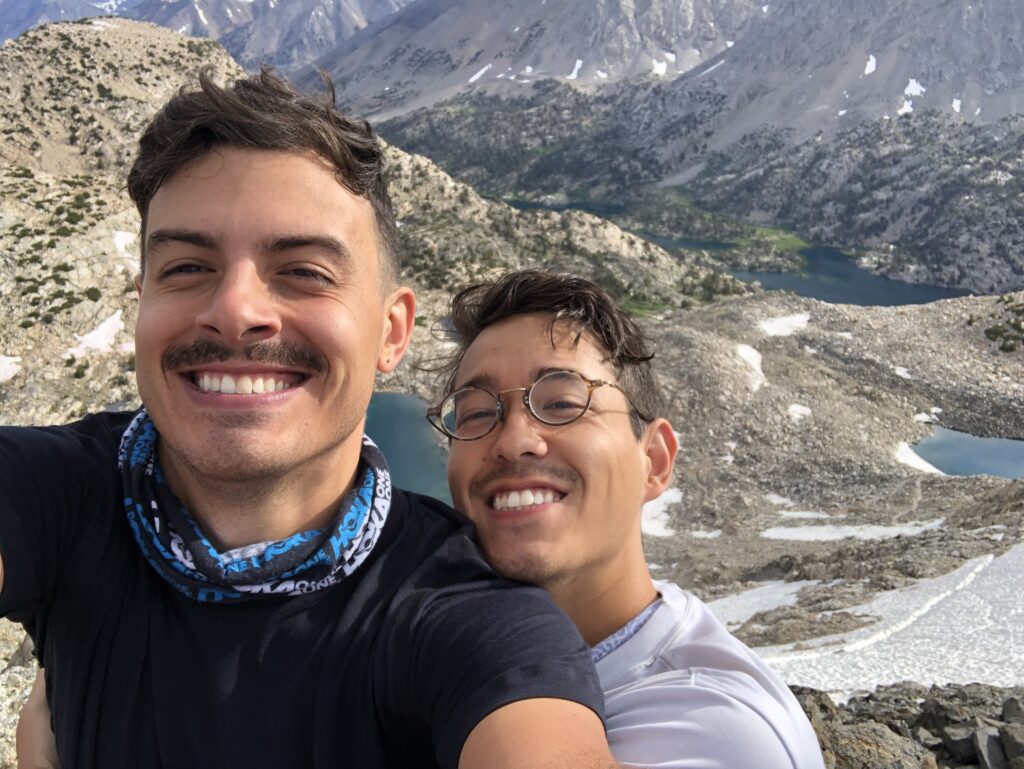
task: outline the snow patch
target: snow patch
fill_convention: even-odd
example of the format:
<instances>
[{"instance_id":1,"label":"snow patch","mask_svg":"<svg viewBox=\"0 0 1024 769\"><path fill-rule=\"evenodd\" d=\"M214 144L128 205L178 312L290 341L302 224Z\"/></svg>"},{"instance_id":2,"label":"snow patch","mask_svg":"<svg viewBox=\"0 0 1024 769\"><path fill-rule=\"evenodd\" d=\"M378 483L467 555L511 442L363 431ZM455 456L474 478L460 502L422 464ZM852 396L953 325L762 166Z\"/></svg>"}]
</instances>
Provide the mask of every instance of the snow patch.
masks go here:
<instances>
[{"instance_id":1,"label":"snow patch","mask_svg":"<svg viewBox=\"0 0 1024 769\"><path fill-rule=\"evenodd\" d=\"M533 67L529 65L528 65L523 68L522 74L524 74L529 75L533 73Z\"/></svg>"},{"instance_id":2,"label":"snow patch","mask_svg":"<svg viewBox=\"0 0 1024 769\"><path fill-rule=\"evenodd\" d=\"M676 62L677 58L676 54L672 52L663 52L663 54L669 62Z\"/></svg>"},{"instance_id":3,"label":"snow patch","mask_svg":"<svg viewBox=\"0 0 1024 769\"><path fill-rule=\"evenodd\" d=\"M955 113L960 114L962 105L961 99L955 97L952 101L952 109Z\"/></svg>"},{"instance_id":4,"label":"snow patch","mask_svg":"<svg viewBox=\"0 0 1024 769\"><path fill-rule=\"evenodd\" d=\"M118 253L123 256L134 256L127 251L127 247L136 240L136 234L131 232L123 231L115 231L112 235L113 242Z\"/></svg>"},{"instance_id":5,"label":"snow patch","mask_svg":"<svg viewBox=\"0 0 1024 769\"><path fill-rule=\"evenodd\" d=\"M791 507L796 504L790 499L773 493L765 494L765 500L774 505L779 506Z\"/></svg>"},{"instance_id":6,"label":"snow patch","mask_svg":"<svg viewBox=\"0 0 1024 769\"><path fill-rule=\"evenodd\" d=\"M918 455L907 442L900 442L897 447L894 454L896 461L902 464L906 465L922 472L939 475L946 475L942 471L937 468Z\"/></svg>"},{"instance_id":7,"label":"snow patch","mask_svg":"<svg viewBox=\"0 0 1024 769\"><path fill-rule=\"evenodd\" d=\"M702 77L710 73L721 66L725 63L725 59L723 59L702 72L695 77Z\"/></svg>"},{"instance_id":8,"label":"snow patch","mask_svg":"<svg viewBox=\"0 0 1024 769\"><path fill-rule=\"evenodd\" d=\"M757 587L747 591L708 602L708 607L721 623L734 627L741 625L756 614L778 608L796 605L798 592L804 587L817 584L817 580L802 580L793 582L775 581L764 583Z\"/></svg>"},{"instance_id":9,"label":"snow patch","mask_svg":"<svg viewBox=\"0 0 1024 769\"><path fill-rule=\"evenodd\" d=\"M936 422L934 415L927 413L922 412L914 415L913 417L913 421L918 423L929 424Z\"/></svg>"},{"instance_id":10,"label":"snow patch","mask_svg":"<svg viewBox=\"0 0 1024 769\"><path fill-rule=\"evenodd\" d=\"M722 533L722 529L717 529L710 531L697 530L689 532L691 536L698 539L717 539L721 537Z\"/></svg>"},{"instance_id":11,"label":"snow patch","mask_svg":"<svg viewBox=\"0 0 1024 769\"><path fill-rule=\"evenodd\" d=\"M683 495L680 488L671 488L664 491L659 497L644 504L642 510L642 517L641 524L643 533L651 536L664 537L672 536L674 532L669 525L668 506L682 501Z\"/></svg>"},{"instance_id":12,"label":"snow patch","mask_svg":"<svg viewBox=\"0 0 1024 769\"><path fill-rule=\"evenodd\" d=\"M573 70L571 74L567 76L567 80L573 80L577 78L580 70L583 64L583 60L577 59Z\"/></svg>"},{"instance_id":13,"label":"snow patch","mask_svg":"<svg viewBox=\"0 0 1024 769\"><path fill-rule=\"evenodd\" d=\"M865 68L864 73L865 76L873 74L877 68L877 61L875 55L869 55Z\"/></svg>"},{"instance_id":14,"label":"snow patch","mask_svg":"<svg viewBox=\"0 0 1024 769\"><path fill-rule=\"evenodd\" d=\"M198 15L201 21L204 26L209 26L208 21L202 9L196 5L195 7Z\"/></svg>"},{"instance_id":15,"label":"snow patch","mask_svg":"<svg viewBox=\"0 0 1024 769\"><path fill-rule=\"evenodd\" d=\"M769 336L789 336L796 332L804 329L808 324L810 317L809 313L801 313L791 315L772 318L761 321L758 326L763 332Z\"/></svg>"},{"instance_id":16,"label":"snow patch","mask_svg":"<svg viewBox=\"0 0 1024 769\"><path fill-rule=\"evenodd\" d=\"M794 423L798 423L805 418L811 416L812 410L808 407L798 404L791 404L788 409L788 413L790 418Z\"/></svg>"},{"instance_id":17,"label":"snow patch","mask_svg":"<svg viewBox=\"0 0 1024 769\"><path fill-rule=\"evenodd\" d=\"M891 366L892 371L899 377L903 379L908 380L913 379L908 369L904 367L895 366Z\"/></svg>"},{"instance_id":18,"label":"snow patch","mask_svg":"<svg viewBox=\"0 0 1024 769\"><path fill-rule=\"evenodd\" d=\"M845 116L843 115L847 114L847 111L848 110L844 109L838 111L837 116L840 117Z\"/></svg>"},{"instance_id":19,"label":"snow patch","mask_svg":"<svg viewBox=\"0 0 1024 769\"><path fill-rule=\"evenodd\" d=\"M747 363L751 370L750 379L750 386L752 391L756 392L765 384L766 380L762 370L762 356L757 350L748 345L741 344L736 347L737 354L743 361Z\"/></svg>"},{"instance_id":20,"label":"snow patch","mask_svg":"<svg viewBox=\"0 0 1024 769\"><path fill-rule=\"evenodd\" d=\"M904 95L910 97L923 95L927 89L917 80L913 78L909 78L908 84L904 90Z\"/></svg>"},{"instance_id":21,"label":"snow patch","mask_svg":"<svg viewBox=\"0 0 1024 769\"><path fill-rule=\"evenodd\" d=\"M836 541L847 538L869 541L889 539L899 536L914 536L923 532L939 528L944 524L944 519L936 519L928 522L913 522L905 524L888 526L880 525L849 525L839 526L833 525L772 527L761 532L761 537L769 539L807 542Z\"/></svg>"},{"instance_id":22,"label":"snow patch","mask_svg":"<svg viewBox=\"0 0 1024 769\"><path fill-rule=\"evenodd\" d=\"M735 45L734 41L728 40L726 40L725 43L727 48L731 48Z\"/></svg>"},{"instance_id":23,"label":"snow patch","mask_svg":"<svg viewBox=\"0 0 1024 769\"><path fill-rule=\"evenodd\" d=\"M595 74L597 78L606 79L609 77L608 73L601 70L596 70Z\"/></svg>"},{"instance_id":24,"label":"snow patch","mask_svg":"<svg viewBox=\"0 0 1024 769\"><path fill-rule=\"evenodd\" d=\"M979 107L975 110L974 115L976 116L980 116L981 112L981 108Z\"/></svg>"},{"instance_id":25,"label":"snow patch","mask_svg":"<svg viewBox=\"0 0 1024 769\"><path fill-rule=\"evenodd\" d=\"M1024 571L1024 545L1017 545L999 557L987 555L971 560L953 572L917 583L902 590L885 591L866 604L848 609L851 613L878 617L877 623L850 632L787 645L758 649L759 655L789 683L835 692L870 690L880 685L911 680L926 686L978 682L999 686L1017 686L1024 680L1024 648L1021 644L1021 617L1024 612L1024 592L1019 588Z\"/></svg>"},{"instance_id":26,"label":"snow patch","mask_svg":"<svg viewBox=\"0 0 1024 769\"><path fill-rule=\"evenodd\" d=\"M493 67L492 63L488 63L487 65L482 68L469 78L469 83L473 83L480 79L480 78Z\"/></svg>"},{"instance_id":27,"label":"snow patch","mask_svg":"<svg viewBox=\"0 0 1024 769\"><path fill-rule=\"evenodd\" d=\"M107 353L112 351L116 337L124 328L124 323L121 317L123 311L119 310L105 320L94 330L84 335L76 335L78 345L67 350L65 354L78 358L86 356L91 352Z\"/></svg>"},{"instance_id":28,"label":"snow patch","mask_svg":"<svg viewBox=\"0 0 1024 769\"><path fill-rule=\"evenodd\" d=\"M764 14L767 14L769 10L769 5L766 4L761 7Z\"/></svg>"},{"instance_id":29,"label":"snow patch","mask_svg":"<svg viewBox=\"0 0 1024 769\"><path fill-rule=\"evenodd\" d=\"M8 356L0 355L0 382L4 382L8 381L21 371L21 365L20 367L21 356Z\"/></svg>"},{"instance_id":30,"label":"snow patch","mask_svg":"<svg viewBox=\"0 0 1024 769\"><path fill-rule=\"evenodd\" d=\"M656 76L664 76L667 71L668 62L655 60L652 62L653 74Z\"/></svg>"},{"instance_id":31,"label":"snow patch","mask_svg":"<svg viewBox=\"0 0 1024 769\"><path fill-rule=\"evenodd\" d=\"M899 116L912 113L913 111L913 101L909 99L906 99L901 107L898 109L896 114Z\"/></svg>"}]
</instances>

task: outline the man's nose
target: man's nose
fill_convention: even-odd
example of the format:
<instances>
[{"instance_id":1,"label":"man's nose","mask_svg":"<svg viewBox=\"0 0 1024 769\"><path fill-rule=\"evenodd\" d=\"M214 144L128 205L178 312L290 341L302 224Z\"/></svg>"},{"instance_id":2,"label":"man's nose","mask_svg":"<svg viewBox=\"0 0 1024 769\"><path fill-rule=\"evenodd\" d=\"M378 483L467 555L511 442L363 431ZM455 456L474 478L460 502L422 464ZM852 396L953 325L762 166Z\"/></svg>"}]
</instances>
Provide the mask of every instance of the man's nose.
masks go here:
<instances>
[{"instance_id":1,"label":"man's nose","mask_svg":"<svg viewBox=\"0 0 1024 769\"><path fill-rule=\"evenodd\" d=\"M523 457L544 457L547 453L546 427L530 413L520 394L503 395L504 417L494 429L497 434L491 446L491 453L494 458L506 461L516 461Z\"/></svg>"},{"instance_id":2,"label":"man's nose","mask_svg":"<svg viewBox=\"0 0 1024 769\"><path fill-rule=\"evenodd\" d=\"M197 324L227 341L256 341L274 336L280 332L281 321L275 297L255 265L249 262L244 262L232 266L224 272L205 306L201 309L196 318Z\"/></svg>"}]
</instances>

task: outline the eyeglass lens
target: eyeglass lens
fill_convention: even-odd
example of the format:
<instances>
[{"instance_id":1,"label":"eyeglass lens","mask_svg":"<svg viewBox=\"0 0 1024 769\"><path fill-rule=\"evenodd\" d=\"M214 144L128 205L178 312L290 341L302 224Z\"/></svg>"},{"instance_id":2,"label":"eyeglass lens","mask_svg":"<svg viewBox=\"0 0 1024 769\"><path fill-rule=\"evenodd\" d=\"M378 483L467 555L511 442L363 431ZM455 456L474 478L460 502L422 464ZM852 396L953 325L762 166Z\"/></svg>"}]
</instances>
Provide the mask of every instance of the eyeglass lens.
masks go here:
<instances>
[{"instance_id":1,"label":"eyeglass lens","mask_svg":"<svg viewBox=\"0 0 1024 769\"><path fill-rule=\"evenodd\" d=\"M576 373L556 371L544 375L534 382L528 392L530 410L539 421L552 425L566 424L579 418L587 409L591 390L584 379ZM441 405L440 417L447 432L461 439L470 439L482 436L491 430L500 417L498 402L494 395L482 389L468 388L453 392Z\"/></svg>"}]
</instances>

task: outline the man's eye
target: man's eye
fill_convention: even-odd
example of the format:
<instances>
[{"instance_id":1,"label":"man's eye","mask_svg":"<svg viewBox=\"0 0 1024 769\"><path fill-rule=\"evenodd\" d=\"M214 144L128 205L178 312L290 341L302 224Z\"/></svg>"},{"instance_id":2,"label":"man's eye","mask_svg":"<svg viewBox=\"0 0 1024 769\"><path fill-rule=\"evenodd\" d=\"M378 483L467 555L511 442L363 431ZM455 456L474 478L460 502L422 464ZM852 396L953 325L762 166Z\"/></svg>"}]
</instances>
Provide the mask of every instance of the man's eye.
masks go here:
<instances>
[{"instance_id":1,"label":"man's eye","mask_svg":"<svg viewBox=\"0 0 1024 769\"><path fill-rule=\"evenodd\" d=\"M192 263L184 263L170 266L161 271L161 275L167 277L178 275L195 274L206 270L201 265Z\"/></svg>"},{"instance_id":2,"label":"man's eye","mask_svg":"<svg viewBox=\"0 0 1024 769\"><path fill-rule=\"evenodd\" d=\"M291 268L287 274L306 280L310 280L325 285L333 285L333 280L320 271L308 268Z\"/></svg>"},{"instance_id":3,"label":"man's eye","mask_svg":"<svg viewBox=\"0 0 1024 769\"><path fill-rule=\"evenodd\" d=\"M461 427L479 421L495 420L496 414L495 409L489 409L479 408L457 412L456 417L456 426Z\"/></svg>"}]
</instances>

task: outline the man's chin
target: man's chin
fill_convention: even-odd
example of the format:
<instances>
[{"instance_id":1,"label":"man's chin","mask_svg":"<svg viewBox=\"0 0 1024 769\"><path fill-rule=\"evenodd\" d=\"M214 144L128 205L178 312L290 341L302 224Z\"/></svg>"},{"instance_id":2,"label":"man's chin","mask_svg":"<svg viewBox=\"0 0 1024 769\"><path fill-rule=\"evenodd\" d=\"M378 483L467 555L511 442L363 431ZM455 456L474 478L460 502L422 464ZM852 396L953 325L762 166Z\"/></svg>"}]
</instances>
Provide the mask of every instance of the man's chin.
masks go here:
<instances>
[{"instance_id":1,"label":"man's chin","mask_svg":"<svg viewBox=\"0 0 1024 769\"><path fill-rule=\"evenodd\" d=\"M493 554L485 552L486 557L496 571L506 578L538 586L545 587L556 582L559 576L559 571L546 558L520 553L516 553L506 557L500 553Z\"/></svg>"}]
</instances>

